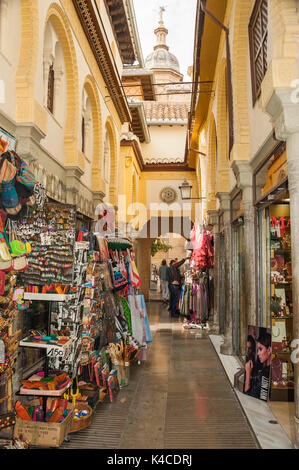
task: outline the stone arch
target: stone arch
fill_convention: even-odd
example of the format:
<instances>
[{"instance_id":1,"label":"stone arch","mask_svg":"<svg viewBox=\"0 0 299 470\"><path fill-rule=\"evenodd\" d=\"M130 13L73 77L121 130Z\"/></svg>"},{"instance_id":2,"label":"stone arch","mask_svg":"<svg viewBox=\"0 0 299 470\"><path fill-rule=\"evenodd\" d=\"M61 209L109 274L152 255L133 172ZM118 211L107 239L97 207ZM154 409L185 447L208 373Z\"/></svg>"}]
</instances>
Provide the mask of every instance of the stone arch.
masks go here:
<instances>
[{"instance_id":1,"label":"stone arch","mask_svg":"<svg viewBox=\"0 0 299 470\"><path fill-rule=\"evenodd\" d=\"M19 61L15 79L16 87L16 122L35 122L35 79L37 71L38 57L39 29L39 12L38 3L34 0L23 0L20 2L21 10L21 42Z\"/></svg>"},{"instance_id":2,"label":"stone arch","mask_svg":"<svg viewBox=\"0 0 299 470\"><path fill-rule=\"evenodd\" d=\"M247 98L248 94L248 83L247 72L249 52L249 43L248 26L253 6L252 0L242 0L242 2L236 2L235 9L234 23L233 42L232 67L233 95L234 119L234 146L232 155L232 159L243 160L249 160L250 156L250 128L248 102Z\"/></svg>"},{"instance_id":3,"label":"stone arch","mask_svg":"<svg viewBox=\"0 0 299 470\"><path fill-rule=\"evenodd\" d=\"M227 66L226 59L223 59L220 67L220 71L218 77L217 90L216 95L218 96L217 105L217 160L216 183L216 192L228 192L229 188L228 172L229 166L229 135L228 131L229 127L228 108L227 83Z\"/></svg>"},{"instance_id":4,"label":"stone arch","mask_svg":"<svg viewBox=\"0 0 299 470\"><path fill-rule=\"evenodd\" d=\"M103 145L102 126L102 120L101 109L98 91L95 80L91 75L88 75L85 80L84 87L85 88L91 103L92 112L93 130L93 143L92 166L92 191L98 191L101 185L101 163L102 165L101 157Z\"/></svg>"},{"instance_id":5,"label":"stone arch","mask_svg":"<svg viewBox=\"0 0 299 470\"><path fill-rule=\"evenodd\" d=\"M65 134L64 138L65 150L65 165L78 167L84 172L84 159L80 157L80 153L78 149L78 131L79 109L79 91L78 68L75 47L69 23L61 7L57 3L52 3L48 10L45 21L45 29L49 20L54 28L59 38L61 45L64 57L66 72L67 101L66 108L67 110L65 124Z\"/></svg>"},{"instance_id":6,"label":"stone arch","mask_svg":"<svg viewBox=\"0 0 299 470\"><path fill-rule=\"evenodd\" d=\"M215 120L213 112L210 118L208 136L208 150L207 154L208 162L208 196L207 194L208 199L207 210L216 210L216 183L217 161L217 140L216 125Z\"/></svg>"},{"instance_id":7,"label":"stone arch","mask_svg":"<svg viewBox=\"0 0 299 470\"><path fill-rule=\"evenodd\" d=\"M115 129L114 124L112 119L109 115L106 121L105 127L109 135L110 141L110 170L109 193L109 202L116 206L117 204L117 197L118 179L117 156L117 141Z\"/></svg>"}]
</instances>

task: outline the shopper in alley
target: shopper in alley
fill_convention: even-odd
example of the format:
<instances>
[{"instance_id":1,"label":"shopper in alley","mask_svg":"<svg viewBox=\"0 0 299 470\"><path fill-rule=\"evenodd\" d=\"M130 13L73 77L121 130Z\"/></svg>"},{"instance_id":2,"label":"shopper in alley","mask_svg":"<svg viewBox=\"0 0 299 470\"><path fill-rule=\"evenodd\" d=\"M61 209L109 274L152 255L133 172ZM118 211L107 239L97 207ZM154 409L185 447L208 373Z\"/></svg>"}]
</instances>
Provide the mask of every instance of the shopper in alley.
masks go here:
<instances>
[{"instance_id":1,"label":"shopper in alley","mask_svg":"<svg viewBox=\"0 0 299 470\"><path fill-rule=\"evenodd\" d=\"M181 283L181 274L179 269L185 262L187 258L185 258L180 261L170 263L169 276L169 281L170 303L170 309L171 317L175 317L179 315L176 313L177 309L178 299L179 301L179 295Z\"/></svg>"},{"instance_id":2,"label":"shopper in alley","mask_svg":"<svg viewBox=\"0 0 299 470\"><path fill-rule=\"evenodd\" d=\"M161 288L162 301L163 303L167 303L169 292L168 284L169 280L169 269L170 269L167 263L166 259L163 259L161 265L159 269L159 273Z\"/></svg>"}]
</instances>

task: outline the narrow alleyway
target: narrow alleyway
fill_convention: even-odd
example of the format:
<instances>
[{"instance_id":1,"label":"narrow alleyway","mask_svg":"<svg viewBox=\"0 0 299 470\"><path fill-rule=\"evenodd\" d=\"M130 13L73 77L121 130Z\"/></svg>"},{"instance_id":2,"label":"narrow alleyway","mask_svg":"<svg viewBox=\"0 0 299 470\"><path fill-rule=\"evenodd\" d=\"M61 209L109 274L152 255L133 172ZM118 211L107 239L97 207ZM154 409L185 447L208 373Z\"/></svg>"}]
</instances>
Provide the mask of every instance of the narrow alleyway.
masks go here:
<instances>
[{"instance_id":1,"label":"narrow alleyway","mask_svg":"<svg viewBox=\"0 0 299 470\"><path fill-rule=\"evenodd\" d=\"M206 331L182 330L181 323L176 319L171 321L167 310L158 302L150 302L147 307L154 339L149 348L147 363L132 367L129 386L121 390L115 402L100 404L96 408L91 426L86 430L71 435L70 442L63 444L62 448L68 449L83 448L98 449L102 448L121 449L187 449L204 448L209 449L225 448L240 449L257 448L258 445L232 389Z\"/></svg>"}]
</instances>

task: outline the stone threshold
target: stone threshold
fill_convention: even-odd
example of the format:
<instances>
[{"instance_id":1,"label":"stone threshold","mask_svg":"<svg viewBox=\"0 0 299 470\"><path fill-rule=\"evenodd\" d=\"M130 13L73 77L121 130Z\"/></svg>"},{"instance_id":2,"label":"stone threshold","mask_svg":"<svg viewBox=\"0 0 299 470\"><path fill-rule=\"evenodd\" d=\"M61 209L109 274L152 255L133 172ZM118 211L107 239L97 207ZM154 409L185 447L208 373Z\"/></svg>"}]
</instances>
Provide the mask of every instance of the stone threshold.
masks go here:
<instances>
[{"instance_id":1,"label":"stone threshold","mask_svg":"<svg viewBox=\"0 0 299 470\"><path fill-rule=\"evenodd\" d=\"M235 356L224 355L220 353L220 347L224 340L221 335L215 335L211 334L209 337L226 373L231 385L240 404L262 449L295 449L295 447L289 438L282 426L278 423L276 418L273 414L267 402L262 401L246 395L241 392L234 387L234 375L242 368L238 360ZM277 424L272 424L271 421L277 422Z\"/></svg>"}]
</instances>

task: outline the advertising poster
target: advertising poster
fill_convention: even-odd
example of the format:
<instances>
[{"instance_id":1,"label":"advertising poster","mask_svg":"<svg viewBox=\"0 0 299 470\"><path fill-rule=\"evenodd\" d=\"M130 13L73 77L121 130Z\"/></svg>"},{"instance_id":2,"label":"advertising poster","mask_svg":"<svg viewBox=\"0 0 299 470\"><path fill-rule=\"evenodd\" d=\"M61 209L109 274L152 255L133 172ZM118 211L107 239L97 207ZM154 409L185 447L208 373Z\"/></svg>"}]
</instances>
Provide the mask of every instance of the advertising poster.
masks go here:
<instances>
[{"instance_id":1,"label":"advertising poster","mask_svg":"<svg viewBox=\"0 0 299 470\"><path fill-rule=\"evenodd\" d=\"M245 368L244 387L243 392L246 394L261 400L267 401L269 397L270 386L271 382L272 341L271 330L272 329L252 326L248 326L248 331L246 345L246 357Z\"/></svg>"},{"instance_id":2,"label":"advertising poster","mask_svg":"<svg viewBox=\"0 0 299 470\"><path fill-rule=\"evenodd\" d=\"M16 139L8 133L1 128L0 129L0 154L1 154L7 151L11 150L15 151L16 145Z\"/></svg>"}]
</instances>

